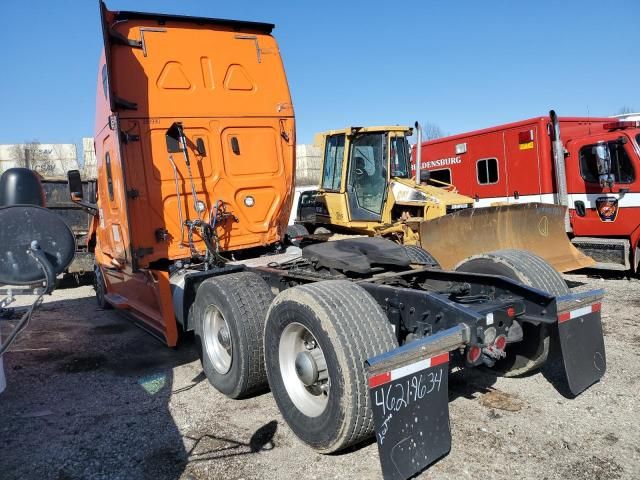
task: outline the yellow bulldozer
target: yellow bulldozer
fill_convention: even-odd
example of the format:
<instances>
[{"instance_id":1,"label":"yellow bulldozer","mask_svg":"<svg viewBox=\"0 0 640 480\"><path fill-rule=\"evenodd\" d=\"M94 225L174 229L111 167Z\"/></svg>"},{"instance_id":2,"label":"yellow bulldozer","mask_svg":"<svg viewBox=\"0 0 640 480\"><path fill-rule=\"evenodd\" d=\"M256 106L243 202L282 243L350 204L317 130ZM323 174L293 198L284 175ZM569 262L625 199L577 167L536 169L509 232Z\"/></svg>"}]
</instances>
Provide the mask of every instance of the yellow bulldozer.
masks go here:
<instances>
[{"instance_id":1,"label":"yellow bulldozer","mask_svg":"<svg viewBox=\"0 0 640 480\"><path fill-rule=\"evenodd\" d=\"M295 224L290 229L292 235L343 233L385 237L407 246L407 253L418 263L435 263L446 269L454 269L462 261L471 256L503 249L528 250L547 260L558 271L565 272L594 265L594 261L580 252L570 243L565 232L566 208L560 205L535 203L500 205L473 209L474 200L457 192L455 186L430 178L428 171L418 171L413 175L410 168L410 151L408 137L413 135L413 128L405 126L377 126L373 127L354 127L317 134L315 143L322 148L322 171L319 189L302 192L298 200Z\"/></svg>"}]
</instances>

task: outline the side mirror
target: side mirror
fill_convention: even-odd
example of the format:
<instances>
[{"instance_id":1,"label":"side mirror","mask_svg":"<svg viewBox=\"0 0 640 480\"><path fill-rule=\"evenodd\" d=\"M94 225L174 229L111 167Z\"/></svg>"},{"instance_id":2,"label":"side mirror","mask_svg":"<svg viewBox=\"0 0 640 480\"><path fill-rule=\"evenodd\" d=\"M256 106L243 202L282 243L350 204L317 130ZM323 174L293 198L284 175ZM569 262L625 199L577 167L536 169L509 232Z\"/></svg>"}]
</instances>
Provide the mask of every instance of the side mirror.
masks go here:
<instances>
[{"instance_id":1,"label":"side mirror","mask_svg":"<svg viewBox=\"0 0 640 480\"><path fill-rule=\"evenodd\" d=\"M71 170L67 172L70 197L72 201L82 201L84 197L83 196L83 189L81 177L79 170Z\"/></svg>"},{"instance_id":2,"label":"side mirror","mask_svg":"<svg viewBox=\"0 0 640 480\"><path fill-rule=\"evenodd\" d=\"M612 170L611 155L609 147L607 143L601 140L597 145L593 147L593 153L595 154L597 166L597 170L599 175L599 182L601 187L612 187L615 180Z\"/></svg>"},{"instance_id":3,"label":"side mirror","mask_svg":"<svg viewBox=\"0 0 640 480\"><path fill-rule=\"evenodd\" d=\"M80 172L77 170L71 170L67 172L69 192L71 201L77 204L88 213L92 215L98 215L98 208L93 198L91 198L91 202L84 201L83 187ZM90 194L90 198L95 196L95 194Z\"/></svg>"},{"instance_id":4,"label":"side mirror","mask_svg":"<svg viewBox=\"0 0 640 480\"><path fill-rule=\"evenodd\" d=\"M593 147L592 153L595 155L596 159L597 170L599 175L606 175L611 173L611 157L609 148L606 143L601 141L597 145Z\"/></svg>"}]
</instances>

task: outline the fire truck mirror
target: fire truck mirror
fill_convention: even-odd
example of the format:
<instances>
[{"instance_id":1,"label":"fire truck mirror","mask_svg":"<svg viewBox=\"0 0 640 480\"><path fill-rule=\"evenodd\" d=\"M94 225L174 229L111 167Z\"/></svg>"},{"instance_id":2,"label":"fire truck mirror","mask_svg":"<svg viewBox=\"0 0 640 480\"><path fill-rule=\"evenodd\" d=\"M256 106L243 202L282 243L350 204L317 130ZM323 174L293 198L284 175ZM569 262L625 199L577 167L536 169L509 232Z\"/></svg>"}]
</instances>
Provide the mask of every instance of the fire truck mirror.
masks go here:
<instances>
[{"instance_id":1,"label":"fire truck mirror","mask_svg":"<svg viewBox=\"0 0 640 480\"><path fill-rule=\"evenodd\" d=\"M597 145L593 147L593 152L596 156L597 168L599 176L599 182L601 187L611 187L615 181L614 175L612 174L611 155L609 147L607 143L601 140Z\"/></svg>"},{"instance_id":2,"label":"fire truck mirror","mask_svg":"<svg viewBox=\"0 0 640 480\"><path fill-rule=\"evenodd\" d=\"M600 142L595 146L593 148L593 153L595 154L596 158L598 174L602 176L611 173L611 158L610 151L608 145L604 142Z\"/></svg>"}]
</instances>

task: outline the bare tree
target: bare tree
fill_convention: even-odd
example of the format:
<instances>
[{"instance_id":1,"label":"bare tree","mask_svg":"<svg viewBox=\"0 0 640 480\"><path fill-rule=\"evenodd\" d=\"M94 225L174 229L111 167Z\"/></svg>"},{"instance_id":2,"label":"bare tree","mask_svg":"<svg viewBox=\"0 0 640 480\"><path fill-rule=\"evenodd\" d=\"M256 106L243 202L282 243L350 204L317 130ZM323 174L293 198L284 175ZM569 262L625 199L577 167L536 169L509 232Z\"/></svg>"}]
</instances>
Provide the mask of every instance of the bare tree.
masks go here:
<instances>
[{"instance_id":1,"label":"bare tree","mask_svg":"<svg viewBox=\"0 0 640 480\"><path fill-rule=\"evenodd\" d=\"M622 115L629 114L634 112L634 108L628 106L624 106L620 108L617 113L618 115Z\"/></svg>"},{"instance_id":2,"label":"bare tree","mask_svg":"<svg viewBox=\"0 0 640 480\"><path fill-rule=\"evenodd\" d=\"M426 122L421 125L422 133L422 137L423 141L427 141L437 139L445 136L445 135L441 128L437 124L430 122Z\"/></svg>"}]
</instances>

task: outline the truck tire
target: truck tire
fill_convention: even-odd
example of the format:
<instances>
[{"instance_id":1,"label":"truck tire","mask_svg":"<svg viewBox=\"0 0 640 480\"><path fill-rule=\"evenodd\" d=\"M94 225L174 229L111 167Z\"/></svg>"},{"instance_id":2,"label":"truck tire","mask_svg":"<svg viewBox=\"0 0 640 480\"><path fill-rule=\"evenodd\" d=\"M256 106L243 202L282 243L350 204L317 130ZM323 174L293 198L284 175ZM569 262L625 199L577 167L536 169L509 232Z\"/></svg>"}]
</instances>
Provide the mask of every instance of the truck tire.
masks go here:
<instances>
[{"instance_id":1,"label":"truck tire","mask_svg":"<svg viewBox=\"0 0 640 480\"><path fill-rule=\"evenodd\" d=\"M557 296L570 293L568 286L560 274L542 258L528 251L512 249L505 249L470 257L456 266L456 271L501 275L517 281L522 284L536 288ZM549 352L549 328L545 325L536 326L529 323L523 322L523 341L507 345L507 358L497 363L496 367L507 376L515 376L527 373L542 366L546 360Z\"/></svg>"},{"instance_id":2,"label":"truck tire","mask_svg":"<svg viewBox=\"0 0 640 480\"><path fill-rule=\"evenodd\" d=\"M274 300L267 315L264 338L266 368L270 387L280 411L293 432L304 442L321 453L335 452L355 444L372 435L374 428L364 364L367 359L395 348L398 344L393 330L385 314L369 293L354 283L344 280L329 280L292 288L281 292Z\"/></svg>"},{"instance_id":3,"label":"truck tire","mask_svg":"<svg viewBox=\"0 0 640 480\"><path fill-rule=\"evenodd\" d=\"M94 267L94 287L96 294L96 300L99 307L104 310L111 309L113 308L111 304L106 300L106 286L104 282L104 278L102 273L99 267L96 264Z\"/></svg>"},{"instance_id":4,"label":"truck tire","mask_svg":"<svg viewBox=\"0 0 640 480\"><path fill-rule=\"evenodd\" d=\"M287 228L287 235L290 239L294 239L305 236L309 235L309 233L305 226L300 224L295 224L293 225L289 225Z\"/></svg>"},{"instance_id":5,"label":"truck tire","mask_svg":"<svg viewBox=\"0 0 640 480\"><path fill-rule=\"evenodd\" d=\"M197 291L195 300L189 311L189 323L194 326L196 342L198 346L203 369L211 385L230 398L242 398L262 390L267 382L264 366L264 356L262 336L266 314L273 295L265 281L258 275L252 272L240 272L206 279L200 285Z\"/></svg>"},{"instance_id":6,"label":"truck tire","mask_svg":"<svg viewBox=\"0 0 640 480\"><path fill-rule=\"evenodd\" d=\"M436 259L427 251L418 246L414 245L404 245L404 248L412 264L420 264L435 267L439 269L440 266Z\"/></svg>"}]
</instances>

